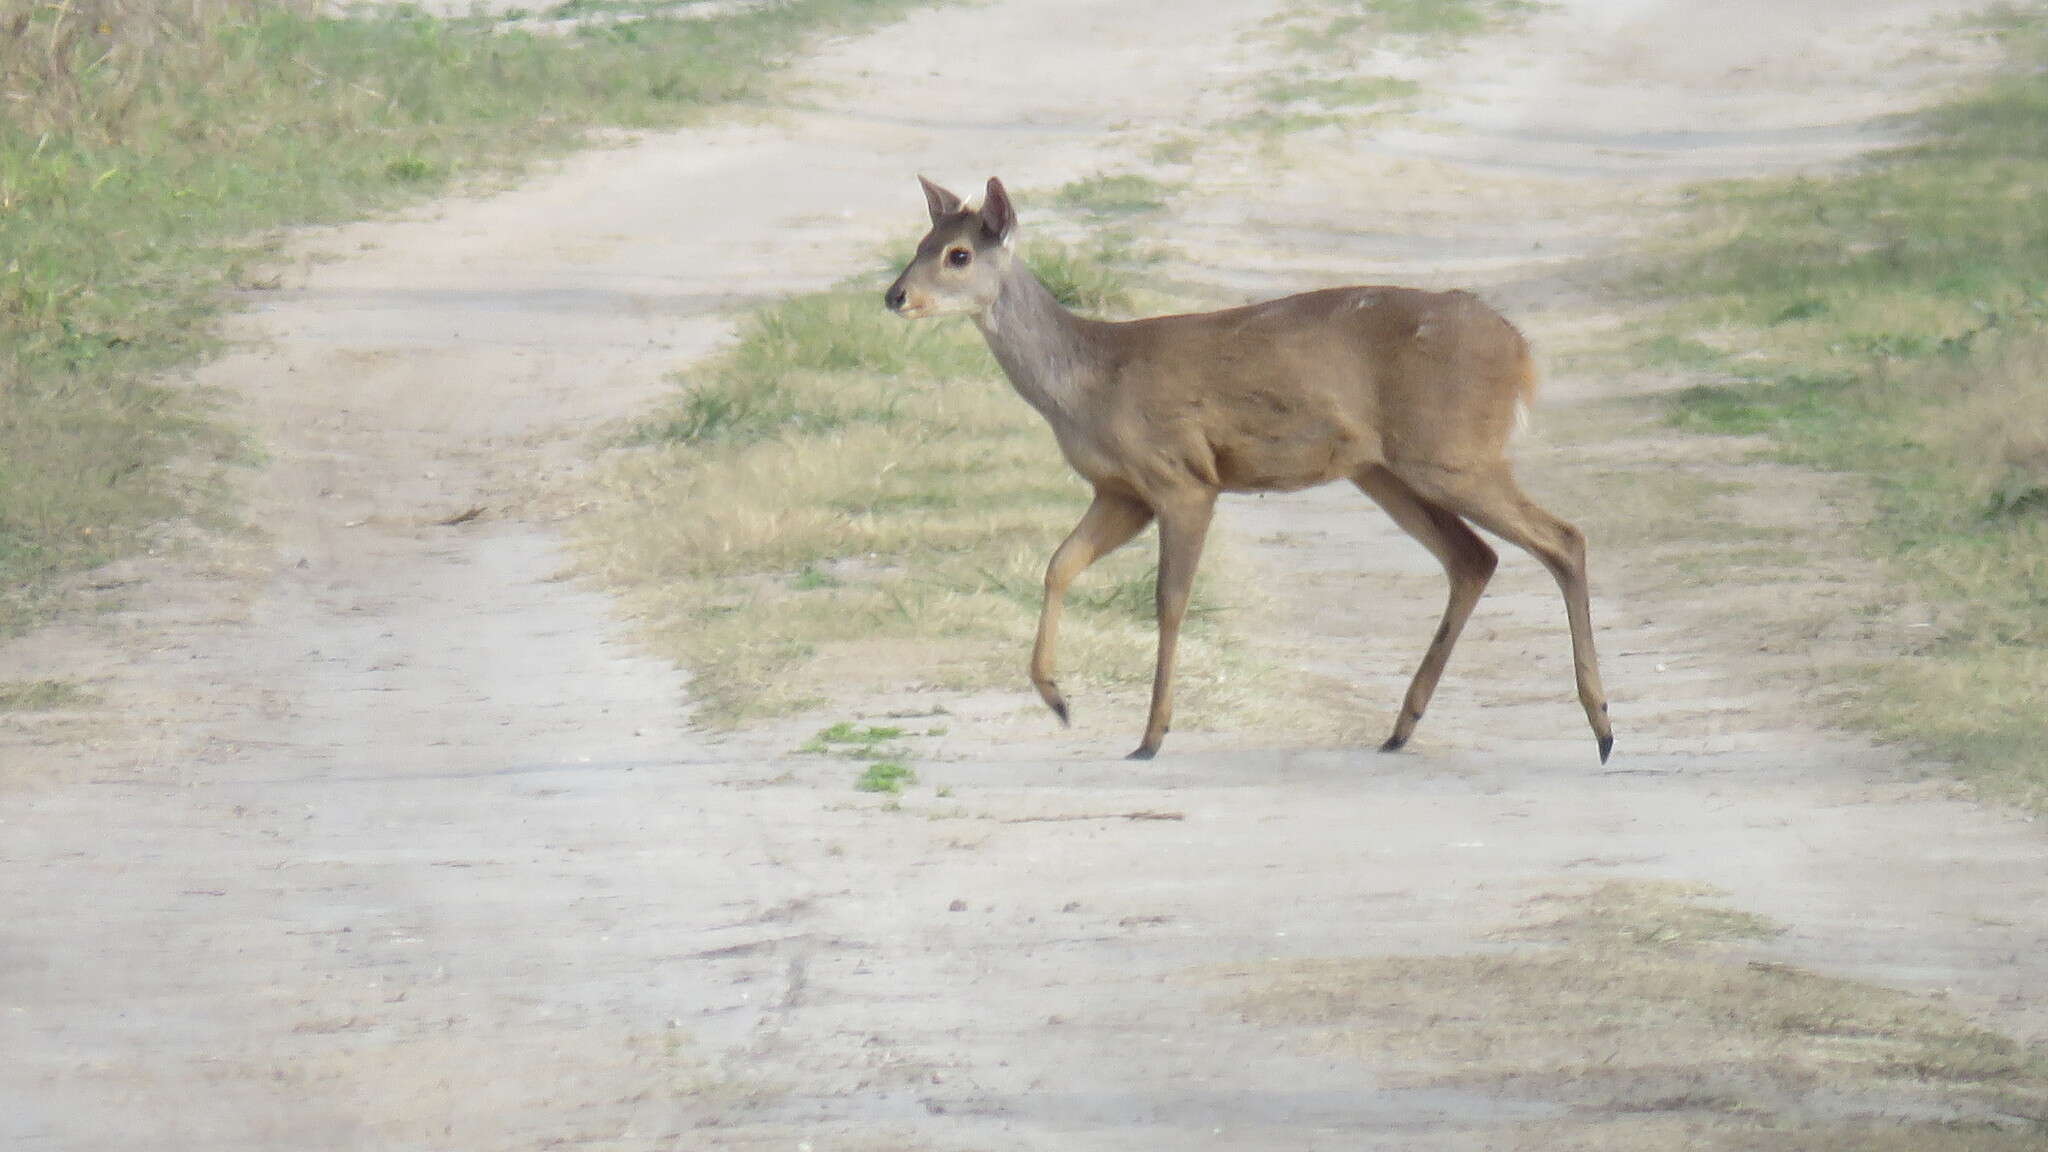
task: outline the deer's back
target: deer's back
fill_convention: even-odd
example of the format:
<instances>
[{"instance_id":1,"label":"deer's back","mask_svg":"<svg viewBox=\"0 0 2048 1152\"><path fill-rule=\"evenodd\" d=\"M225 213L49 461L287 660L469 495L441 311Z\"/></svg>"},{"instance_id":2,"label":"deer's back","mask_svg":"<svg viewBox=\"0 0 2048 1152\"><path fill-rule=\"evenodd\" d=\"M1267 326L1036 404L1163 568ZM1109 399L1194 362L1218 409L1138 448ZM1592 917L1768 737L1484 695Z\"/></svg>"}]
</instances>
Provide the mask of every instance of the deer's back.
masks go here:
<instances>
[{"instance_id":1,"label":"deer's back","mask_svg":"<svg viewBox=\"0 0 2048 1152\"><path fill-rule=\"evenodd\" d=\"M1209 483L1231 490L1289 490L1353 475L1370 464L1417 460L1456 466L1463 461L1497 457L1514 423L1514 406L1529 373L1526 344L1510 323L1471 294L1386 287L1356 287L1323 290L1217 312L1160 317L1103 327L1114 352L1106 435L1173 446L1157 466L1187 468Z\"/></svg>"}]
</instances>

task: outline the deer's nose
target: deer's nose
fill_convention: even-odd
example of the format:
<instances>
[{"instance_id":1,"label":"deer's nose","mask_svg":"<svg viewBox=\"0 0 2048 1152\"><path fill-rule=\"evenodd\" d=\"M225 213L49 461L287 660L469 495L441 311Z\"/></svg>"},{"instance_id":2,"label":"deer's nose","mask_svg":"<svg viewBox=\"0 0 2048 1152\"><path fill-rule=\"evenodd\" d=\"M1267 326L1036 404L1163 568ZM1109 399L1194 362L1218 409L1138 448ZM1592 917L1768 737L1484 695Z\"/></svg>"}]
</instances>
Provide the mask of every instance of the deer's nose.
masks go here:
<instances>
[{"instance_id":1,"label":"deer's nose","mask_svg":"<svg viewBox=\"0 0 2048 1152\"><path fill-rule=\"evenodd\" d=\"M906 290L900 285L892 285L885 294L885 304L891 311L900 311L906 301Z\"/></svg>"}]
</instances>

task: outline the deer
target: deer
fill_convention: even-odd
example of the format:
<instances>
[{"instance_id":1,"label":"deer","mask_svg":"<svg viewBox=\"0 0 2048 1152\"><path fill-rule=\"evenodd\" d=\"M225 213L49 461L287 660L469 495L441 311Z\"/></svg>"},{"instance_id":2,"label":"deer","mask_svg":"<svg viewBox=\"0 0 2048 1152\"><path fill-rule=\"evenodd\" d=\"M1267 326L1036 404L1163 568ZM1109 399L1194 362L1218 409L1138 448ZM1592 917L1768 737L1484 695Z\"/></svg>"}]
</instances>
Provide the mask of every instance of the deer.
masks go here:
<instances>
[{"instance_id":1,"label":"deer","mask_svg":"<svg viewBox=\"0 0 2048 1152\"><path fill-rule=\"evenodd\" d=\"M1288 492L1348 479L1441 563L1449 583L1447 606L1381 751L1393 753L1407 744L1432 697L1455 643L1496 568L1498 557L1473 526L1529 552L1550 572L1564 594L1578 695L1605 764L1614 742L1594 647L1584 535L1535 503L1518 488L1507 454L1508 441L1535 398L1536 374L1530 346L1512 323L1471 293L1382 286L1328 288L1235 308L1114 322L1082 317L1065 307L1017 254L1018 216L1002 182L991 176L978 206L920 176L931 226L883 298L887 309L907 319L971 316L1013 389L1048 422L1066 462L1093 488L1092 502L1050 559L1028 675L1039 696L1063 724L1070 724L1069 706L1054 677L1054 653L1067 589L1083 571L1157 521L1159 555L1156 583L1157 651L1149 710L1141 742L1127 759L1148 760L1158 753L1173 718L1173 675L1179 636L1216 504L1222 493Z\"/></svg>"}]
</instances>

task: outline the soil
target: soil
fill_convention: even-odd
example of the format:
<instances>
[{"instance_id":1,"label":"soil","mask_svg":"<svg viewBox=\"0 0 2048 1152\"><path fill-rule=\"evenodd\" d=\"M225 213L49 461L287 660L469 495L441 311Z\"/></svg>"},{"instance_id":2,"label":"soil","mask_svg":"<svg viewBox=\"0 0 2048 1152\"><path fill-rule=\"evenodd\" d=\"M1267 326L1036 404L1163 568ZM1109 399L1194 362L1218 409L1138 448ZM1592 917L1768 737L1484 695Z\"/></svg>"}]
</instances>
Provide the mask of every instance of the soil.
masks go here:
<instances>
[{"instance_id":1,"label":"soil","mask_svg":"<svg viewBox=\"0 0 2048 1152\"><path fill-rule=\"evenodd\" d=\"M1753 957L1926 994L2027 1043L2048 1040L2048 841L2025 815L1957 798L1934 768L1826 725L1796 673L1812 644L1762 645L1738 622L1795 599L1825 616L1828 583L1694 586L1669 574L1654 547L1595 546L1595 615L1620 743L1602 767L1574 701L1558 594L1528 557L1505 562L1410 750L1395 756L1268 733L1177 733L1153 763L1121 761L1141 717L1082 699L1076 731L1057 732L1027 692L848 704L858 720L912 709L920 784L895 804L851 790L857 764L793 751L816 718L720 736L690 726L686 674L640 654L606 597L569 579L559 529L596 435L661 396L667 372L717 346L738 307L861 272L923 212L912 175L1051 189L1242 113L1245 81L1284 60L1258 28L1279 6L1206 0L1000 0L936 9L817 53L788 104L581 154L513 190L302 238L281 288L249 296L235 351L195 376L266 453L243 483L248 532L182 543L95 578L107 604L0 649L0 679L76 677L105 699L98 710L0 719L0 1147L27 1149L532 1148L1025 1149L1474 1147L1569 1113L1573 1097L1402 1079L1396 1059L1334 1059L1216 1001L1188 972L1311 957L1455 955L1503 947L1494 934L1560 885L1619 878L1704 884L1786 928ZM1423 82L1422 110L1372 133L1309 135L1276 160L1242 139L1193 164L1159 231L1180 280L1227 299L1362 280L1477 287L1550 347L1626 321L1585 286L1584 262L1615 250L1682 181L1842 161L1955 73L1929 0L1695 5L1666 0L1573 0L1450 54L1378 61ZM1436 565L1352 490L1231 502L1224 532L1274 602L1261 644L1341 681L1367 729L1387 723L1442 604ZM1521 454L1532 489L1564 515L1603 496L1574 475L1645 485L1693 448L1603 441L1587 412L1637 380L1554 373ZM1835 487L1774 467L1758 500L1828 550Z\"/></svg>"}]
</instances>

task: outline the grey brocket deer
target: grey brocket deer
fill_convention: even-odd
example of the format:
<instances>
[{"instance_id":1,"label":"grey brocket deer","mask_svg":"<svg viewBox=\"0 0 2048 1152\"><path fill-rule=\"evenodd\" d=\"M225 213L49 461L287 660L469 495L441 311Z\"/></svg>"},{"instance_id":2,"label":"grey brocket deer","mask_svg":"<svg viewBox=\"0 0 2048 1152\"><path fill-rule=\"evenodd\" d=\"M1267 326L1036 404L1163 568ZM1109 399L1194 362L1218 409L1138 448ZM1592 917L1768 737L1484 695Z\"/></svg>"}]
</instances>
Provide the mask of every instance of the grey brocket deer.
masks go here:
<instances>
[{"instance_id":1,"label":"grey brocket deer","mask_svg":"<svg viewBox=\"0 0 2048 1152\"><path fill-rule=\"evenodd\" d=\"M1401 748L1423 714L1460 632L1495 568L1497 556L1466 521L1531 552L1552 573L1565 595L1579 696L1605 762L1613 741L1594 650L1583 536L1578 530L1533 503L1517 487L1504 449L1535 388L1534 369L1526 341L1508 321L1470 294L1389 287L1337 287L1233 309L1115 323L1076 316L1063 306L1015 253L1018 218L1000 181L991 178L978 208L921 177L932 227L884 298L889 308L908 318L971 315L1017 392L1050 423L1066 461L1095 488L1093 502L1050 561L1029 676L1043 700L1065 723L1069 708L1053 677L1053 654L1066 589L1093 561L1125 544L1156 518L1161 542L1157 584L1158 652L1148 721L1134 760L1153 757L1170 727L1176 642L1219 493L1292 491L1344 478L1359 487L1441 562L1449 578L1449 603L1382 751Z\"/></svg>"}]
</instances>

